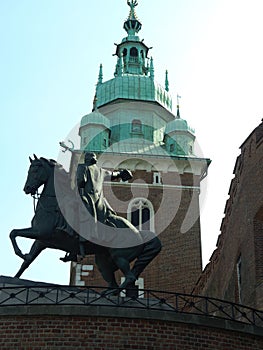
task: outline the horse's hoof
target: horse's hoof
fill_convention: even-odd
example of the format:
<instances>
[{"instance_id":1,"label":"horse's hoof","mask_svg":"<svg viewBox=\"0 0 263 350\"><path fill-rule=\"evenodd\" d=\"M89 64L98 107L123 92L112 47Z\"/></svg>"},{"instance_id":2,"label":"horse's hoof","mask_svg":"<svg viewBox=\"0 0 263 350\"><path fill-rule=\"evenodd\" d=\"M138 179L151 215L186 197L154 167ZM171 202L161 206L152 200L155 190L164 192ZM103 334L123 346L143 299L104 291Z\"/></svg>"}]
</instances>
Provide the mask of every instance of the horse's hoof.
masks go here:
<instances>
[{"instance_id":1,"label":"horse's hoof","mask_svg":"<svg viewBox=\"0 0 263 350\"><path fill-rule=\"evenodd\" d=\"M77 262L77 258L76 254L70 253L68 254L66 254L65 257L60 258L60 260L64 262L73 261Z\"/></svg>"},{"instance_id":2,"label":"horse's hoof","mask_svg":"<svg viewBox=\"0 0 263 350\"><path fill-rule=\"evenodd\" d=\"M127 276L125 280L119 287L120 290L125 289L129 286L134 285L135 281L136 281L136 277L134 275L130 275L128 278Z\"/></svg>"},{"instance_id":3,"label":"horse's hoof","mask_svg":"<svg viewBox=\"0 0 263 350\"><path fill-rule=\"evenodd\" d=\"M135 289L136 288L135 281L132 282L128 283L127 282L126 289Z\"/></svg>"}]
</instances>

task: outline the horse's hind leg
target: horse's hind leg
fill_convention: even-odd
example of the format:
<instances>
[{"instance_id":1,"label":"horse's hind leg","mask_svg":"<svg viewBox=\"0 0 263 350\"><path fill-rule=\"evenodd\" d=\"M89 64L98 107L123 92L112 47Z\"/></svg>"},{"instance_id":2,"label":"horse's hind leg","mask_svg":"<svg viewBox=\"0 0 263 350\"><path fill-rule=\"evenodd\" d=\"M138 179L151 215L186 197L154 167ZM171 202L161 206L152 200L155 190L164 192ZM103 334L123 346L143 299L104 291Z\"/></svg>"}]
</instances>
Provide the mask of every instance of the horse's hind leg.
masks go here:
<instances>
[{"instance_id":1,"label":"horse's hind leg","mask_svg":"<svg viewBox=\"0 0 263 350\"><path fill-rule=\"evenodd\" d=\"M129 261L126 257L120 256L117 255L119 254L113 254L111 255L112 259L116 265L121 271L124 275L125 279L123 283L119 286L121 289L125 289L127 286L128 285L135 282L136 280L136 278L134 274L130 269L130 265Z\"/></svg>"},{"instance_id":2,"label":"horse's hind leg","mask_svg":"<svg viewBox=\"0 0 263 350\"><path fill-rule=\"evenodd\" d=\"M98 268L103 278L107 283L108 284L108 288L117 288L118 286L117 282L116 281L114 272L116 269L116 267L113 262L109 260L110 257L104 254L96 254L95 257L95 261Z\"/></svg>"},{"instance_id":3,"label":"horse's hind leg","mask_svg":"<svg viewBox=\"0 0 263 350\"><path fill-rule=\"evenodd\" d=\"M46 247L43 243L37 240L33 243L29 253L24 255L24 259L25 259L15 277L19 278L22 274L36 258Z\"/></svg>"}]
</instances>

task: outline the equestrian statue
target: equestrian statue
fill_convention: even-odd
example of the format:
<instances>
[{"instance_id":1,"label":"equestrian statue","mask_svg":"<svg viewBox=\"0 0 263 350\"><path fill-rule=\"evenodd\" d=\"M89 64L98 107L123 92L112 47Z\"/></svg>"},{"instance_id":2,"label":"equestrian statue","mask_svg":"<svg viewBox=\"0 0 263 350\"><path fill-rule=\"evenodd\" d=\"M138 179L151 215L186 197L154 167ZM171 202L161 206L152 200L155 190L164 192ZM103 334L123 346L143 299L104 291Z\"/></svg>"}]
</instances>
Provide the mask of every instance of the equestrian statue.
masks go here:
<instances>
[{"instance_id":1,"label":"equestrian statue","mask_svg":"<svg viewBox=\"0 0 263 350\"><path fill-rule=\"evenodd\" d=\"M49 248L58 249L67 253L61 260L65 262L70 261L76 261L87 255L95 255L95 262L103 278L107 283L109 290L119 291L134 286L136 280L149 263L157 256L161 249L161 243L158 237L151 231L139 231L126 219L117 215L107 201L103 194L103 181L121 179L126 181L132 178L131 171L125 170L111 172L98 166L96 155L88 151L85 155L85 164L79 164L76 174L76 186L72 190L70 174L59 163L52 159L40 158L34 155L34 159L30 159L30 165L24 189L25 194L38 195L38 189L43 186L42 191L38 198L34 216L31 222L31 227L22 229L13 229L9 235L16 255L22 258L23 263L14 277L20 277L23 273L44 249ZM35 240L34 241L28 254L22 253L16 241L17 236ZM117 270L121 271L126 279L119 287L114 276ZM131 268L130 262L134 262Z\"/></svg>"}]
</instances>

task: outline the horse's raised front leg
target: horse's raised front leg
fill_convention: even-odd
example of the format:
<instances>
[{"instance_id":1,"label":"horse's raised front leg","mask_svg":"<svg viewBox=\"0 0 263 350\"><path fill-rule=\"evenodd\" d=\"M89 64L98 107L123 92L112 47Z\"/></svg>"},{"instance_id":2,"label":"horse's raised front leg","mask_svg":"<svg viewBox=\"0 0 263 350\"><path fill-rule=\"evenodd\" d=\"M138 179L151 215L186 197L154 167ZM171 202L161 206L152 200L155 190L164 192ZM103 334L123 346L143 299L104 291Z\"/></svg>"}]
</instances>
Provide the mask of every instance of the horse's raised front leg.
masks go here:
<instances>
[{"instance_id":1,"label":"horse's raised front leg","mask_svg":"<svg viewBox=\"0 0 263 350\"><path fill-rule=\"evenodd\" d=\"M16 237L21 237L33 239L38 239L39 237L39 232L31 227L30 228L20 229L15 229L11 231L10 236L11 241L16 255L17 255L23 259L26 259L26 255L24 255L18 246L17 242L16 241Z\"/></svg>"},{"instance_id":2,"label":"horse's raised front leg","mask_svg":"<svg viewBox=\"0 0 263 350\"><path fill-rule=\"evenodd\" d=\"M29 253L24 255L24 257L25 261L22 264L15 277L19 278L22 274L36 258L46 247L47 246L43 243L37 240L33 243Z\"/></svg>"}]
</instances>

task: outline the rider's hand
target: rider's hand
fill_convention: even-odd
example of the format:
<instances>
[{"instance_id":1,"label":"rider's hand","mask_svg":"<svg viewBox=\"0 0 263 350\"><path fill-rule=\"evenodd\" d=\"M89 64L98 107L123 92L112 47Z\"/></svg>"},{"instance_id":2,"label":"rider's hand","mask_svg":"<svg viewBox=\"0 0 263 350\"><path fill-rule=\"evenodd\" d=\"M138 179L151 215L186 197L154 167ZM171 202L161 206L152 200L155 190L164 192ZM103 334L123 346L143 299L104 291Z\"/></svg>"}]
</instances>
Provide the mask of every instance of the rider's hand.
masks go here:
<instances>
[{"instance_id":1,"label":"rider's hand","mask_svg":"<svg viewBox=\"0 0 263 350\"><path fill-rule=\"evenodd\" d=\"M131 179L133 178L131 177L133 177L131 172L129 170L123 169L125 170L121 170L120 173L120 177L123 181L127 181Z\"/></svg>"}]
</instances>

